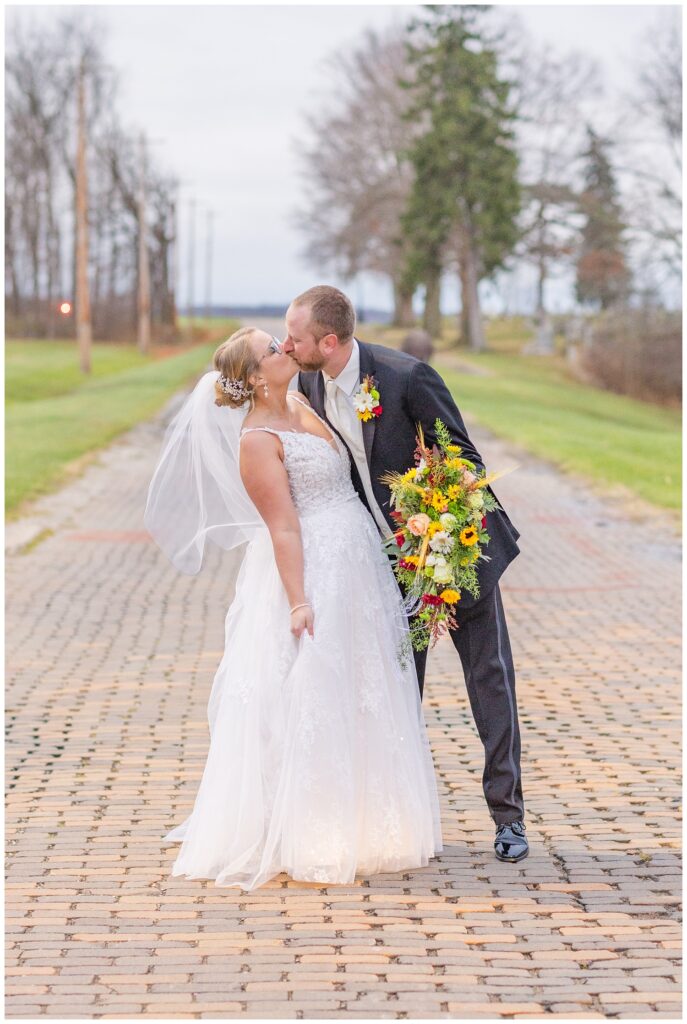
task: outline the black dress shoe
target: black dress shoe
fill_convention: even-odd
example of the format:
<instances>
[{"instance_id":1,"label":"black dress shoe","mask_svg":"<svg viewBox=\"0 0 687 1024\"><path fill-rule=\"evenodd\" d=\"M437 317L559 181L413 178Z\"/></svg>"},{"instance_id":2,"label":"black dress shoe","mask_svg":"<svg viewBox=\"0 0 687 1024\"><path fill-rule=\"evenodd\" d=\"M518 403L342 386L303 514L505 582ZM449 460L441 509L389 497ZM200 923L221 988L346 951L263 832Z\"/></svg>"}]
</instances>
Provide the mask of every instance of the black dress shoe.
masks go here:
<instances>
[{"instance_id":1,"label":"black dress shoe","mask_svg":"<svg viewBox=\"0 0 687 1024\"><path fill-rule=\"evenodd\" d=\"M523 821L513 821L513 822L497 825L496 836L494 843L495 852L497 859L509 862L515 862L519 861L528 855L529 851L528 841L525 835L525 825Z\"/></svg>"}]
</instances>

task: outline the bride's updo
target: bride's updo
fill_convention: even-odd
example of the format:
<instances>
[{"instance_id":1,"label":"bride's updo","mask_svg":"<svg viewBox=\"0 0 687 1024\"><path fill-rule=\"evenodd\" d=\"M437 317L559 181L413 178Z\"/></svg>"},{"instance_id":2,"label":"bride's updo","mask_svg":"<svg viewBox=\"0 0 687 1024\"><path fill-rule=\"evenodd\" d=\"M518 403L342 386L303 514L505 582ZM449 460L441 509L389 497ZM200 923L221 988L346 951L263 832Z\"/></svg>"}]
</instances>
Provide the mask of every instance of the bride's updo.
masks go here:
<instances>
[{"instance_id":1,"label":"bride's updo","mask_svg":"<svg viewBox=\"0 0 687 1024\"><path fill-rule=\"evenodd\" d=\"M221 376L215 384L216 399L215 404L219 406L228 406L239 409L251 396L254 389L248 378L259 369L259 362L250 345L250 339L258 329L254 327L242 327L219 345L214 354L213 361L214 368L220 372Z\"/></svg>"}]
</instances>

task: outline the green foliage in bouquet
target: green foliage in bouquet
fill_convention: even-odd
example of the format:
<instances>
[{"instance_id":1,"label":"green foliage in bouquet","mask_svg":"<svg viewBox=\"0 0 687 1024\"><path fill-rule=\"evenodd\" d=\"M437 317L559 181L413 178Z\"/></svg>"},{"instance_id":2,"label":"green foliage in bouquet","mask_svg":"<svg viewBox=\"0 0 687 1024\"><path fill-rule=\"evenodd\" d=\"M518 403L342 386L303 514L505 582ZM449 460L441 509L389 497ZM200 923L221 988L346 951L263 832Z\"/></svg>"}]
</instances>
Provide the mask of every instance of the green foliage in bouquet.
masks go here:
<instances>
[{"instance_id":1,"label":"green foliage in bouquet","mask_svg":"<svg viewBox=\"0 0 687 1024\"><path fill-rule=\"evenodd\" d=\"M414 617L411 623L410 638L414 649L423 650L449 628L456 628L455 609L464 591L479 598L477 563L488 558L483 549L489 542L486 513L500 507L487 485L495 478L477 470L475 464L461 455L461 448L454 444L449 431L441 419L435 421L436 444L430 449L425 443L422 429L418 428L415 466L404 473L388 473L381 479L390 486L392 515L397 524L397 531L387 543L387 550L394 563L394 571L406 595L406 608Z\"/></svg>"}]
</instances>

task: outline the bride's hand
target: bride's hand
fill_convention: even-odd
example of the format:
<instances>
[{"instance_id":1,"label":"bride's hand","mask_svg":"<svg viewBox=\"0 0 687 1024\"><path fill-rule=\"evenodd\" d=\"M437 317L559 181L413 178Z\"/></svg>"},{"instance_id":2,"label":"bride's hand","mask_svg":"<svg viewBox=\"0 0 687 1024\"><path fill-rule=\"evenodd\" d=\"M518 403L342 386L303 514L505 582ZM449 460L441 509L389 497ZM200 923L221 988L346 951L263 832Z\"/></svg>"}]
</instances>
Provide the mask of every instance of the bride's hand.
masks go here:
<instances>
[{"instance_id":1,"label":"bride's hand","mask_svg":"<svg viewBox=\"0 0 687 1024\"><path fill-rule=\"evenodd\" d=\"M312 638L314 635L314 615L311 607L308 605L297 609L291 613L291 632L296 638L300 638L305 629Z\"/></svg>"}]
</instances>

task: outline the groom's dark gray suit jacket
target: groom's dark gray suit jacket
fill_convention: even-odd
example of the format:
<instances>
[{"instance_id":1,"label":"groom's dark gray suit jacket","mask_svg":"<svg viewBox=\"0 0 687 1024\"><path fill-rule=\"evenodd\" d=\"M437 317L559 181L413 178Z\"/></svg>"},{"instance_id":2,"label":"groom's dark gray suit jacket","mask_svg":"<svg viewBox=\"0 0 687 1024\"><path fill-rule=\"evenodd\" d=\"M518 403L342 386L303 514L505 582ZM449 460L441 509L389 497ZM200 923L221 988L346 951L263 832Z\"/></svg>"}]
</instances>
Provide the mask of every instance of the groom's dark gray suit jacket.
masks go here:
<instances>
[{"instance_id":1,"label":"groom's dark gray suit jacket","mask_svg":"<svg viewBox=\"0 0 687 1024\"><path fill-rule=\"evenodd\" d=\"M360 381L367 375L374 376L383 409L381 415L362 424L363 438L374 495L392 530L396 525L390 515L390 490L379 478L388 471L404 472L413 466L418 423L422 426L426 443L431 447L436 441L435 420L439 417L449 430L455 443L461 447L463 456L474 462L480 470L485 468L481 457L469 437L462 417L448 389L440 376L433 368L411 356L383 346L364 343L358 339L360 354ZM494 586L508 565L519 554L519 533L503 509L487 513L487 529L491 540L484 550L491 560L478 562L480 597L484 597ZM317 413L329 423L325 411L325 388L322 373L300 371L297 388L307 397ZM352 479L362 502L369 508L365 493L355 462L351 459ZM469 607L475 600L466 592L461 599L461 608Z\"/></svg>"}]
</instances>

